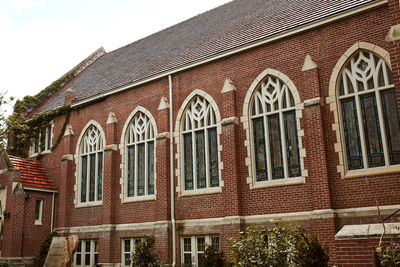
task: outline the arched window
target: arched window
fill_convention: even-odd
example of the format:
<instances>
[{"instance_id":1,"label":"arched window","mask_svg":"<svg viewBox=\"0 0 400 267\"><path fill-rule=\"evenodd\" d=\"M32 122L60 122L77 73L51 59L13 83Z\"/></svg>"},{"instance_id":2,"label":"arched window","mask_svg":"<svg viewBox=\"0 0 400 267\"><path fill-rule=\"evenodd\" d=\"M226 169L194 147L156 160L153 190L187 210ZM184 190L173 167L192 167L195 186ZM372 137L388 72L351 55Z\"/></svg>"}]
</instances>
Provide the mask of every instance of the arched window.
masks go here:
<instances>
[{"instance_id":1,"label":"arched window","mask_svg":"<svg viewBox=\"0 0 400 267\"><path fill-rule=\"evenodd\" d=\"M125 191L124 193L128 198L133 197L153 195L155 194L155 135L153 123L145 113L138 110L130 121L125 133L126 134L125 141L125 162L127 162L125 172Z\"/></svg>"},{"instance_id":2,"label":"arched window","mask_svg":"<svg viewBox=\"0 0 400 267\"><path fill-rule=\"evenodd\" d=\"M373 52L366 50L357 50L350 58L342 68L337 81L337 92L338 106L341 122L341 133L344 138L344 154L347 161L346 166L348 170L364 169L376 167L393 165L400 163L400 131L397 105L392 73L389 64L382 58Z\"/></svg>"},{"instance_id":3,"label":"arched window","mask_svg":"<svg viewBox=\"0 0 400 267\"><path fill-rule=\"evenodd\" d=\"M219 163L218 149L217 120L215 111L208 101L203 97L196 95L188 104L181 118L181 136L182 144L181 148L182 158L184 190L194 190L218 187L220 186L219 172L218 161Z\"/></svg>"},{"instance_id":4,"label":"arched window","mask_svg":"<svg viewBox=\"0 0 400 267\"><path fill-rule=\"evenodd\" d=\"M256 182L283 179L301 176L301 165L299 151L299 146L295 105L295 101L292 93L287 84L277 77L273 75L268 74L256 87L250 101L250 107L249 111L250 119L250 132L252 136L252 147L255 177Z\"/></svg>"},{"instance_id":5,"label":"arched window","mask_svg":"<svg viewBox=\"0 0 400 267\"><path fill-rule=\"evenodd\" d=\"M104 140L99 128L92 124L86 129L86 131L80 140L79 153L79 185L78 189L79 193L79 202L82 203L102 202L103 174L103 156Z\"/></svg>"}]
</instances>

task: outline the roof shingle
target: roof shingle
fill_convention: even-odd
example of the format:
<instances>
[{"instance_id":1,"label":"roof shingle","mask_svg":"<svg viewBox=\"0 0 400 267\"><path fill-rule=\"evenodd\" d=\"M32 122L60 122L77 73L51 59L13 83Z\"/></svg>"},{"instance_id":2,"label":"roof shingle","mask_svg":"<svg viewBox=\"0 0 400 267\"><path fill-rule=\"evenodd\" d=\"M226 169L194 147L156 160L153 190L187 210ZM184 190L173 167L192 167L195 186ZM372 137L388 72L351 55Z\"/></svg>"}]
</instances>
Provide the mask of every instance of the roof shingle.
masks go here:
<instances>
[{"instance_id":1,"label":"roof shingle","mask_svg":"<svg viewBox=\"0 0 400 267\"><path fill-rule=\"evenodd\" d=\"M325 1L317 0L298 1L288 0L236 0L192 18L104 55L77 77L66 87L58 93L53 95L41 106L37 108L36 112L44 112L60 106L64 104L64 90L72 88L79 101L111 90L208 57L303 25L319 20L374 1L375 0L329 0Z\"/></svg>"},{"instance_id":2,"label":"roof shingle","mask_svg":"<svg viewBox=\"0 0 400 267\"><path fill-rule=\"evenodd\" d=\"M56 190L56 187L43 167L40 162L35 161L21 158L9 155L11 161L15 167L19 168L20 172L20 181L24 186L28 186L47 189Z\"/></svg>"}]
</instances>

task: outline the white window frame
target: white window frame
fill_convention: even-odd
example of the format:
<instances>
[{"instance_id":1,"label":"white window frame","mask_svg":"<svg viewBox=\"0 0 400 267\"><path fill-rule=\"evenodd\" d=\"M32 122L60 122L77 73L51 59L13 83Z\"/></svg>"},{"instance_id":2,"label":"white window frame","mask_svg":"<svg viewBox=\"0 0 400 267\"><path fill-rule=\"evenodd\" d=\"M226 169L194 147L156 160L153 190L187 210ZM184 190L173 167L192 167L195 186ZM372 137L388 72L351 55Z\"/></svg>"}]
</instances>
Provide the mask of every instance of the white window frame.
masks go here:
<instances>
[{"instance_id":1,"label":"white window frame","mask_svg":"<svg viewBox=\"0 0 400 267\"><path fill-rule=\"evenodd\" d=\"M207 246L212 244L212 238L218 238L218 249L220 249L220 239L218 235L198 235L194 236L181 236L181 265L184 265L184 258L185 254L191 254L191 259L195 261L191 263L194 266L198 266L198 254L204 254L204 251L199 251L198 248L198 244L197 239L200 238L204 238L205 240L205 248L206 250ZM191 251L189 252L185 251L184 244L184 240L190 238L191 242Z\"/></svg>"},{"instance_id":2,"label":"white window frame","mask_svg":"<svg viewBox=\"0 0 400 267\"><path fill-rule=\"evenodd\" d=\"M32 145L30 146L29 155L30 157L34 157L38 155L39 153L43 154L47 154L51 153L51 150L53 138L54 133L53 132L54 123L50 123L49 125L45 127L45 140L44 138L45 143L45 147L43 151L39 150L41 149L41 143L40 145L42 131L39 130L38 135L38 136L34 138ZM35 146L37 145L37 150L36 152Z\"/></svg>"},{"instance_id":3,"label":"white window frame","mask_svg":"<svg viewBox=\"0 0 400 267\"><path fill-rule=\"evenodd\" d=\"M36 199L35 206L35 220L34 224L37 225L42 225L43 206L43 200L41 199ZM36 218L36 211L39 207L39 211L38 218Z\"/></svg>"},{"instance_id":4,"label":"white window frame","mask_svg":"<svg viewBox=\"0 0 400 267\"><path fill-rule=\"evenodd\" d=\"M119 146L122 159L121 168L121 202L124 203L153 200L156 200L157 190L157 167L156 169L157 162L157 158L156 154L157 150L157 142L156 138L158 134L155 119L149 111L141 106L137 106L132 112L126 121L122 131L121 142ZM139 143L145 143L145 193L142 197L137 195L137 178L136 174L137 166L137 152L135 155L135 174L134 181L135 185L134 188L135 192L134 196L128 196L128 146L141 144ZM149 142L153 142L154 156L154 194L148 194L148 182L147 178L148 170L148 165L147 148ZM146 129L139 129L133 124L138 117L139 115L147 125ZM129 135L133 133L141 133L145 135L143 139L136 141L129 140Z\"/></svg>"},{"instance_id":5,"label":"white window frame","mask_svg":"<svg viewBox=\"0 0 400 267\"><path fill-rule=\"evenodd\" d=\"M326 99L326 102L330 105L330 109L334 115L334 122L332 125L332 129L336 134L335 152L338 154L339 161L337 167L337 171L341 176L341 178L354 178L375 175L380 175L400 172L400 165L387 165L380 167L365 168L366 165L364 161L364 169L349 170L347 160L345 138L344 136L341 107L339 99L339 87L342 70L346 64L354 55L358 51L363 50L371 52L375 54L386 62L391 69L390 57L388 52L382 48L374 44L363 42L357 42L344 53L337 62L332 73L329 85L329 95ZM381 138L385 140L386 136L381 128ZM387 148L384 144L382 148L386 149ZM367 156L364 152L363 157ZM387 158L385 154L385 163ZM372 92L374 90L366 90ZM382 118L380 119L383 123Z\"/></svg>"},{"instance_id":6,"label":"white window frame","mask_svg":"<svg viewBox=\"0 0 400 267\"><path fill-rule=\"evenodd\" d=\"M79 267L78 266L93 267L97 265L95 262L96 258L96 254L98 257L98 240L94 239L82 239L84 240L79 240L79 242L81 246L81 251L79 252L76 250L73 257L73 266ZM85 257L86 253L90 255L90 263L89 265L85 265ZM81 257L81 264L77 265L77 259L78 253ZM90 248L90 252L86 252L86 246L87 242L89 242ZM96 249L97 246L97 251Z\"/></svg>"},{"instance_id":7,"label":"white window frame","mask_svg":"<svg viewBox=\"0 0 400 267\"><path fill-rule=\"evenodd\" d=\"M102 205L103 201L104 170L104 148L106 145L105 135L103 130L101 126L97 121L91 120L87 124L82 131L78 139L76 148L75 161L77 167L75 175L76 177L76 181L74 189L75 193L75 197L74 202L76 208L82 207ZM90 168L88 163L87 167L87 188L86 201L81 203L81 191L82 159L81 161L82 155L90 155L92 154L96 154L95 159L95 197L94 201L89 201L89 174ZM96 144L90 145L96 147L91 151L87 151L87 150L82 153L82 147L87 141L86 135L91 128L93 127L97 129L99 133L98 135L98 139ZM102 175L102 181L101 185L102 195L101 200L98 200L98 172L101 171ZM101 151L103 154L102 159L103 161L101 170L99 170L98 165L98 155Z\"/></svg>"},{"instance_id":8,"label":"white window frame","mask_svg":"<svg viewBox=\"0 0 400 267\"><path fill-rule=\"evenodd\" d=\"M300 120L302 117L302 111L305 105L301 103L297 88L287 75L273 69L268 68L261 73L260 73L250 86L245 98L243 108L243 114L241 118L241 121L246 132L246 136L245 145L247 149L247 154L246 163L249 175L247 179L250 189L289 185L296 184L304 184L308 175L308 171L304 167L304 159L306 155L306 151L303 145L302 139L304 135L304 132L301 127ZM254 95L264 81L269 77L276 77L284 83L285 90L290 90L294 101L294 106L286 109L281 109L281 106L275 113L279 114L282 117L283 112L294 110L296 118L297 137L301 175L297 177L288 177L288 169L287 158L282 155L285 177L282 179L272 180L270 167L271 168L270 150L267 132L269 131L264 131L266 143L266 153L268 173L268 181L257 181L254 142L253 125L253 117L251 111ZM281 129L280 129L282 148L282 154L286 151L284 137L285 133L283 127L282 118L280 118ZM266 116L275 112L266 112L261 115ZM264 125L265 130L266 125Z\"/></svg>"},{"instance_id":9,"label":"white window frame","mask_svg":"<svg viewBox=\"0 0 400 267\"><path fill-rule=\"evenodd\" d=\"M143 238L124 238L122 239L121 240L121 266L131 266L129 265L125 265L125 254L129 254L129 260L131 256L132 251L133 252L137 242L139 242L143 240ZM125 251L125 241L129 241L130 243L130 251Z\"/></svg>"},{"instance_id":10,"label":"white window frame","mask_svg":"<svg viewBox=\"0 0 400 267\"><path fill-rule=\"evenodd\" d=\"M178 183L176 189L179 196L184 196L220 193L224 184L221 173L223 167L223 163L221 157L222 146L220 142L221 128L221 116L217 105L212 97L202 90L196 89L189 94L184 101L179 109L176 121L174 136L177 147L177 152L175 156L177 161L177 170L176 175L178 179ZM197 179L196 166L193 161L193 181L194 185L192 190L185 190L184 159L184 145L183 134L187 132L192 132L192 152L194 156L196 152L194 144L196 139L194 133L198 130L205 130L205 143L206 183L206 188L196 188ZM190 108L192 101L196 101L197 97L201 98L208 103L208 107L211 108L215 115L215 121L212 125L189 130L184 132L182 122L188 108ZM208 142L207 129L216 127L217 139L218 171L219 185L218 187L210 187L210 180L208 164Z\"/></svg>"}]
</instances>

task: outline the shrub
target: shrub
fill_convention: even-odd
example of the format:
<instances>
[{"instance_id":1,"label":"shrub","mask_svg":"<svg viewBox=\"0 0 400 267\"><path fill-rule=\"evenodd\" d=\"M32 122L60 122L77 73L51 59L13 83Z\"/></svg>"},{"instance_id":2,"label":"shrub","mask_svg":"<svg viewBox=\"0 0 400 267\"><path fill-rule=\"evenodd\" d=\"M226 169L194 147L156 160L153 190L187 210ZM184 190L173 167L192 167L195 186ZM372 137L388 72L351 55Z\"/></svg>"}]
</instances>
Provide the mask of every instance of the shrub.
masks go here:
<instances>
[{"instance_id":1,"label":"shrub","mask_svg":"<svg viewBox=\"0 0 400 267\"><path fill-rule=\"evenodd\" d=\"M389 245L380 247L377 250L381 266L386 267L391 267L400 266L400 243L392 242Z\"/></svg>"},{"instance_id":2,"label":"shrub","mask_svg":"<svg viewBox=\"0 0 400 267\"><path fill-rule=\"evenodd\" d=\"M161 267L163 263L158 257L154 249L155 240L153 236L149 238L143 239L135 245L135 247L132 253L131 254L131 266L140 267Z\"/></svg>"},{"instance_id":3,"label":"shrub","mask_svg":"<svg viewBox=\"0 0 400 267\"><path fill-rule=\"evenodd\" d=\"M54 236L58 236L58 234L57 232L53 232L49 234L48 234L42 242L39 249L39 253L36 257L34 261L34 267L40 267L44 265L46 259L51 243Z\"/></svg>"},{"instance_id":4,"label":"shrub","mask_svg":"<svg viewBox=\"0 0 400 267\"><path fill-rule=\"evenodd\" d=\"M306 234L304 230L298 225L292 226L285 224L275 224L274 227L261 230L253 225L247 228L245 232L239 232L237 239L231 239L233 243L231 247L233 258L232 263L236 266L271 266L275 267L294 266L328 266L329 256L327 246L322 246L316 237Z\"/></svg>"},{"instance_id":5,"label":"shrub","mask_svg":"<svg viewBox=\"0 0 400 267\"><path fill-rule=\"evenodd\" d=\"M203 261L204 267L222 267L226 265L225 257L224 253L214 246L211 245L206 247L203 257L204 257Z\"/></svg>"}]
</instances>

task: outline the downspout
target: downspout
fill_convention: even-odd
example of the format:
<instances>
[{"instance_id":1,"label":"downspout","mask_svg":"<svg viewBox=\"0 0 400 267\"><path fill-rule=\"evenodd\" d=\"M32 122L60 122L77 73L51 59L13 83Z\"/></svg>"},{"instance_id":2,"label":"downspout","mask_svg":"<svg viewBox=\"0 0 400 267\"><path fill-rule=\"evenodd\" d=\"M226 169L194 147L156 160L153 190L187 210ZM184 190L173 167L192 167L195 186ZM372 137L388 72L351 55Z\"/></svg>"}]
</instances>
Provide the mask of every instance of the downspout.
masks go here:
<instances>
[{"instance_id":1,"label":"downspout","mask_svg":"<svg viewBox=\"0 0 400 267\"><path fill-rule=\"evenodd\" d=\"M55 192L53 192L52 199L52 203L51 218L51 232L53 232L54 224L54 218L55 202L54 204L55 198Z\"/></svg>"},{"instance_id":2,"label":"downspout","mask_svg":"<svg viewBox=\"0 0 400 267\"><path fill-rule=\"evenodd\" d=\"M171 213L172 235L172 266L175 267L176 265L176 229L175 222L174 195L174 168L173 145L173 112L172 89L172 79L171 75L168 76L169 84L169 116L170 146L170 184L171 206Z\"/></svg>"}]
</instances>

